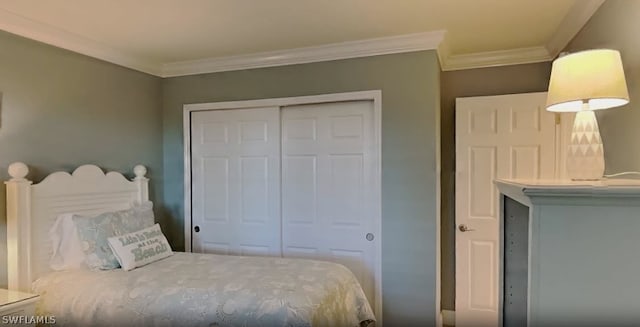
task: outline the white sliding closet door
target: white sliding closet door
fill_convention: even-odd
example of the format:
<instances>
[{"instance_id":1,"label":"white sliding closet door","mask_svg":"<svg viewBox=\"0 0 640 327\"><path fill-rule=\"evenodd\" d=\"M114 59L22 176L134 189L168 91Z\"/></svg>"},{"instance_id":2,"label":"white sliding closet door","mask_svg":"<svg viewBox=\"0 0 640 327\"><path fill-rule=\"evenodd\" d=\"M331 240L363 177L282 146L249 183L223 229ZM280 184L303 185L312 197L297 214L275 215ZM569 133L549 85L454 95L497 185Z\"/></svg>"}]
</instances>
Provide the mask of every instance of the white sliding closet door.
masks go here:
<instances>
[{"instance_id":1,"label":"white sliding closet door","mask_svg":"<svg viewBox=\"0 0 640 327\"><path fill-rule=\"evenodd\" d=\"M373 101L350 101L282 107L281 113L282 121L282 247L284 256L324 259L344 264L356 275L372 306L376 303L375 294L376 262L375 245L380 236L374 234L377 211L376 180L378 156L374 133Z\"/></svg>"},{"instance_id":2,"label":"white sliding closet door","mask_svg":"<svg viewBox=\"0 0 640 327\"><path fill-rule=\"evenodd\" d=\"M192 213L192 236L193 252L199 252L248 255L281 255L280 191L280 111L278 107L267 108L200 111L191 113Z\"/></svg>"}]
</instances>

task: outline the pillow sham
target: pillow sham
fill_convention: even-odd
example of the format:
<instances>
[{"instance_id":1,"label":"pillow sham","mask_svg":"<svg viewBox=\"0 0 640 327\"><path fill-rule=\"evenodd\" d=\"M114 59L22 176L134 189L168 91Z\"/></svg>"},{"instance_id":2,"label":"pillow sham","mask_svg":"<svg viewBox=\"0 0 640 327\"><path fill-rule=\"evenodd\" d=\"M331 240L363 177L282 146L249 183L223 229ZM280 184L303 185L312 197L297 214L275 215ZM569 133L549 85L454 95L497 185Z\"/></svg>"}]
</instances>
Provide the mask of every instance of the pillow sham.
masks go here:
<instances>
[{"instance_id":1,"label":"pillow sham","mask_svg":"<svg viewBox=\"0 0 640 327\"><path fill-rule=\"evenodd\" d=\"M81 243L78 237L76 229L72 219L73 214L63 214L58 216L52 227L49 231L49 237L52 243L52 256L50 259L50 268L53 270L63 270L76 269L82 267L85 259L85 255L82 249Z\"/></svg>"},{"instance_id":2,"label":"pillow sham","mask_svg":"<svg viewBox=\"0 0 640 327\"><path fill-rule=\"evenodd\" d=\"M172 255L172 250L166 238L161 231L159 224L156 224L151 227L135 232L107 238L109 245L123 270L128 271L162 259Z\"/></svg>"},{"instance_id":3,"label":"pillow sham","mask_svg":"<svg viewBox=\"0 0 640 327\"><path fill-rule=\"evenodd\" d=\"M85 255L85 263L89 268L105 270L118 268L120 266L108 244L108 238L114 236L123 235L132 232L141 230L154 225L154 220L151 202L147 202L139 206L136 206L130 209L112 212L103 213L93 217L85 217L78 215L73 215L72 219L77 231L78 238L81 242L82 249Z\"/></svg>"}]
</instances>

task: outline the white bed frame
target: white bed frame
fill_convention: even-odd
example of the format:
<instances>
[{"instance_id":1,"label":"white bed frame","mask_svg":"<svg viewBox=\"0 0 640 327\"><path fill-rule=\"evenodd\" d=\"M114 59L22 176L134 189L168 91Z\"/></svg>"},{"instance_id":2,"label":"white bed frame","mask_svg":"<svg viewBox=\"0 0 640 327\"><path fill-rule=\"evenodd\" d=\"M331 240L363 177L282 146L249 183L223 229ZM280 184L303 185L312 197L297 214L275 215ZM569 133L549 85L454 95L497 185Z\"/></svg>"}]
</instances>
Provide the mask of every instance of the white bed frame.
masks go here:
<instances>
[{"instance_id":1,"label":"white bed frame","mask_svg":"<svg viewBox=\"0 0 640 327\"><path fill-rule=\"evenodd\" d=\"M30 291L32 282L50 270L49 263L52 252L49 231L57 216L64 213L74 213L92 215L107 211L128 209L133 204L148 201L148 180L145 176L147 170L143 165L134 166L135 177L131 182L119 172L109 172L105 174L100 168L94 165L84 165L79 167L71 174L64 172L54 172L37 184L26 179L28 168L24 163L17 162L10 165L8 171L11 178L6 184L8 275L8 287L13 290Z\"/></svg>"}]
</instances>

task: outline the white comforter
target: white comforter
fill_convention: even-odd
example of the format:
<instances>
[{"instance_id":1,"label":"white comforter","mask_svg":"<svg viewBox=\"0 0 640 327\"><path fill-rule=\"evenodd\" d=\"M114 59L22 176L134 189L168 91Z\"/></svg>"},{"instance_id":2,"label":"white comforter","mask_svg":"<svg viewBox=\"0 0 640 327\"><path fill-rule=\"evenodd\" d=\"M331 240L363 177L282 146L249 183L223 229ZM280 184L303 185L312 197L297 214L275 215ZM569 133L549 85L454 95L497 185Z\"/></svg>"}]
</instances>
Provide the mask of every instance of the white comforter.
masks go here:
<instances>
[{"instance_id":1,"label":"white comforter","mask_svg":"<svg viewBox=\"0 0 640 327\"><path fill-rule=\"evenodd\" d=\"M55 315L57 324L84 326L303 326L359 326L375 319L366 297L353 274L345 266L321 261L277 258L228 256L204 254L177 253L173 256L128 272L122 270L98 271L81 270L50 273L34 282L34 290L42 296L37 309L40 315Z\"/></svg>"}]
</instances>

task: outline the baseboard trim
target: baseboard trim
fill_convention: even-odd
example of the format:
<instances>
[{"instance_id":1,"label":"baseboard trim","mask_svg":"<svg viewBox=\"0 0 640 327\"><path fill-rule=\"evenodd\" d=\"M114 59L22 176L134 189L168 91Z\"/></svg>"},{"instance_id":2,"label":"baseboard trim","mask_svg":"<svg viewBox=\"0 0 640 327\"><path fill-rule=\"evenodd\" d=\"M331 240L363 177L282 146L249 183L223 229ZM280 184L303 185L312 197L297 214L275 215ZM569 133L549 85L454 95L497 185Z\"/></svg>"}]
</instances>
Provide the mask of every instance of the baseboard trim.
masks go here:
<instances>
[{"instance_id":1,"label":"baseboard trim","mask_svg":"<svg viewBox=\"0 0 640 327\"><path fill-rule=\"evenodd\" d=\"M451 310L442 310L442 321L443 325L450 326L455 326L455 311Z\"/></svg>"}]
</instances>

